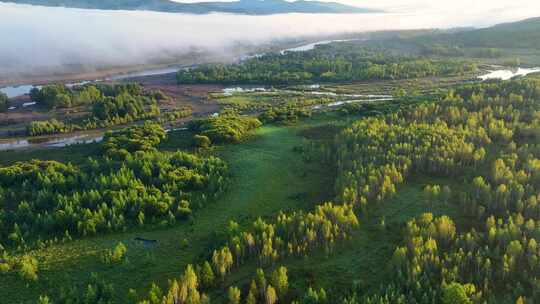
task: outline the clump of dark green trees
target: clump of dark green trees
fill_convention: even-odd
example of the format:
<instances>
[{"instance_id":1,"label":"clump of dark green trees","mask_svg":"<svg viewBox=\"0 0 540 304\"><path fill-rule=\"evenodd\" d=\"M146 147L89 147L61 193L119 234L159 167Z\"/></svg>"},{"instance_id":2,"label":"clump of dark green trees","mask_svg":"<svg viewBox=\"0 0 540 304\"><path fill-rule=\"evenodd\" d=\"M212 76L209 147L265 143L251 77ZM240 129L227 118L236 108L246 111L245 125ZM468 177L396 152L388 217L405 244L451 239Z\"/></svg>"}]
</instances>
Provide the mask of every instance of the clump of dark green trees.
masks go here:
<instances>
[{"instance_id":1,"label":"clump of dark green trees","mask_svg":"<svg viewBox=\"0 0 540 304\"><path fill-rule=\"evenodd\" d=\"M114 85L102 84L69 87L62 85L51 85L32 89L30 96L39 106L50 108L68 108L78 106L89 107L90 114L86 117L76 120L63 122L53 119L46 121L34 121L27 126L27 134L31 136L46 135L71 132L77 130L83 130L108 127L115 125L128 123L133 121L157 117L161 113L156 102L164 98L162 93L157 93L153 91L145 92L139 84L118 84ZM176 116L187 115L183 112L178 112Z\"/></svg>"},{"instance_id":2,"label":"clump of dark green trees","mask_svg":"<svg viewBox=\"0 0 540 304\"><path fill-rule=\"evenodd\" d=\"M397 56L386 53L382 50L373 50L354 43L346 44L333 44L317 47L312 50L304 52L288 52L284 54L267 54L262 56L251 58L236 64L224 65L209 65L201 66L191 69L182 69L177 74L177 80L179 84L194 83L251 84L288 84L318 82L331 82L369 80L383 80L404 79L435 76L462 75L476 71L475 63L455 60L436 60L423 57L415 57Z\"/></svg>"},{"instance_id":3,"label":"clump of dark green trees","mask_svg":"<svg viewBox=\"0 0 540 304\"><path fill-rule=\"evenodd\" d=\"M6 112L8 110L9 106L9 100L6 94L0 92L0 112Z\"/></svg>"},{"instance_id":4,"label":"clump of dark green trees","mask_svg":"<svg viewBox=\"0 0 540 304\"><path fill-rule=\"evenodd\" d=\"M165 132L158 123L148 123L105 135L103 156L93 157L79 165L54 161L35 160L17 163L0 169L0 243L6 246L22 246L56 237L84 236L121 230L134 226L149 224L167 225L188 218L194 208L199 208L222 192L226 187L227 165L216 157L205 158L183 152L160 152L155 148L165 136Z\"/></svg>"},{"instance_id":5,"label":"clump of dark green trees","mask_svg":"<svg viewBox=\"0 0 540 304\"><path fill-rule=\"evenodd\" d=\"M214 117L210 117L205 119L190 121L189 127L192 131L200 135L205 136L210 139L212 143L237 143L241 141L251 134L252 131L260 127L262 124L258 119L246 116L241 116L234 113L226 113L226 112Z\"/></svg>"}]
</instances>

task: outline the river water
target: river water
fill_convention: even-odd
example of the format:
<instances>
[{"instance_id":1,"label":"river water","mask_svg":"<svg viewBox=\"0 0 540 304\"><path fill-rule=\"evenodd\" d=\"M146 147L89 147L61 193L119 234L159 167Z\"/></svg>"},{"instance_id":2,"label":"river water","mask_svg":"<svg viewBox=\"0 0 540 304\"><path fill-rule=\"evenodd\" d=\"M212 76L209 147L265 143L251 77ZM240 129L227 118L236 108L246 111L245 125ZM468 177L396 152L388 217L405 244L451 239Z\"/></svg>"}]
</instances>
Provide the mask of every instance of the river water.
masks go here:
<instances>
[{"instance_id":1,"label":"river water","mask_svg":"<svg viewBox=\"0 0 540 304\"><path fill-rule=\"evenodd\" d=\"M51 147L63 147L76 144L83 144L96 142L100 142L103 138L103 134L99 133L86 133L88 134L68 135L61 135L48 137L32 138L26 139L4 140L0 140L0 151L13 150L25 148L40 147L46 148Z\"/></svg>"},{"instance_id":2,"label":"river water","mask_svg":"<svg viewBox=\"0 0 540 304\"><path fill-rule=\"evenodd\" d=\"M64 84L69 87L77 85L81 85L93 82L108 81L114 81L123 80L131 78L148 76L161 75L165 74L176 73L183 66L170 66L172 67L160 68L156 68L145 70L114 75L101 79L97 79L93 81L69 82ZM37 86L29 84L25 84L21 85L9 86L0 88L0 92L4 93L10 98L24 95L29 93L32 88L36 87L39 88L43 87L37 84Z\"/></svg>"},{"instance_id":3,"label":"river water","mask_svg":"<svg viewBox=\"0 0 540 304\"><path fill-rule=\"evenodd\" d=\"M0 88L0 92L4 93L5 94L10 98L11 98L24 95L29 93L30 92L32 88L40 88L43 86L39 85L23 84L25 85L19 85L11 86ZM69 87L86 84L87 83L91 83L91 81L82 81L80 82L73 82L65 83L66 86ZM100 80L95 80L98 81Z\"/></svg>"},{"instance_id":4,"label":"river water","mask_svg":"<svg viewBox=\"0 0 540 304\"><path fill-rule=\"evenodd\" d=\"M491 79L494 79L509 80L515 77L520 77L528 75L533 73L540 72L540 68L521 68L521 67L516 69L510 70L512 69L507 69L491 70L486 74L479 76L479 79L483 80L483 81Z\"/></svg>"},{"instance_id":5,"label":"river water","mask_svg":"<svg viewBox=\"0 0 540 304\"><path fill-rule=\"evenodd\" d=\"M316 42L303 45L292 48L287 49L280 51L280 54L284 54L287 52L300 52L312 50L317 46L322 45L328 44L336 42L343 42L358 41L363 39L337 39L335 40L328 40L318 41Z\"/></svg>"},{"instance_id":6,"label":"river water","mask_svg":"<svg viewBox=\"0 0 540 304\"><path fill-rule=\"evenodd\" d=\"M19 85L17 86L12 86L1 88L0 87L0 92L1 92L5 94L10 98L16 97L19 96L24 95L30 92L30 90L35 86L31 85Z\"/></svg>"}]
</instances>

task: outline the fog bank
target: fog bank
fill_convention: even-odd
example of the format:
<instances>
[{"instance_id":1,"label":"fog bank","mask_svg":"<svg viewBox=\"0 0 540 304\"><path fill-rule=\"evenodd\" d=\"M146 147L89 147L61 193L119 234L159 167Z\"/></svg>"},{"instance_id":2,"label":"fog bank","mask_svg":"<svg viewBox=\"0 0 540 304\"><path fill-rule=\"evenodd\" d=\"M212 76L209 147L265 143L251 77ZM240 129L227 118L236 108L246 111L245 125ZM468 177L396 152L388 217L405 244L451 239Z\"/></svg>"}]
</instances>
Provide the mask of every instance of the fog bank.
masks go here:
<instances>
[{"instance_id":1,"label":"fog bank","mask_svg":"<svg viewBox=\"0 0 540 304\"><path fill-rule=\"evenodd\" d=\"M195 50L224 54L239 43L259 44L275 40L310 35L322 35L379 30L425 28L446 28L460 26L487 26L502 22L513 21L534 16L534 12L540 12L540 4L520 5L520 1L515 1L511 6L490 8L489 2L479 1L488 6L482 10L477 4L469 5L470 10L457 13L453 11L413 10L381 14L335 15L290 14L263 16L254 16L223 14L197 15L175 14L138 11L106 11L42 7L0 3L0 80L30 75L41 75L61 72L65 69L87 71L108 66L121 66L172 61L179 56Z\"/></svg>"}]
</instances>

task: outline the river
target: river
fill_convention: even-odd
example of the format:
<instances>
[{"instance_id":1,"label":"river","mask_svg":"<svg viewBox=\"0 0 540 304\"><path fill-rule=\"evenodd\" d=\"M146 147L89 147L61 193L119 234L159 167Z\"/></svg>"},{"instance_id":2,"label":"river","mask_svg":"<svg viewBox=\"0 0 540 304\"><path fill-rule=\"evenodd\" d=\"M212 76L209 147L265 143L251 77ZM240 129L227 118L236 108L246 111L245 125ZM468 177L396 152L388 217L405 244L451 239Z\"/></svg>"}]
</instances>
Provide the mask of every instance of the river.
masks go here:
<instances>
[{"instance_id":1,"label":"river","mask_svg":"<svg viewBox=\"0 0 540 304\"><path fill-rule=\"evenodd\" d=\"M0 140L0 151L15 150L25 148L33 148L37 147L46 148L59 147L63 147L76 144L83 144L95 142L100 142L103 138L103 134L99 132L92 132L88 133L73 135L58 135L47 137L30 138L24 139L4 140Z\"/></svg>"},{"instance_id":2,"label":"river","mask_svg":"<svg viewBox=\"0 0 540 304\"><path fill-rule=\"evenodd\" d=\"M174 73L184 67L180 66L170 66L172 67L158 68L154 68L146 70L124 73L119 74L106 77L102 79L97 79L92 81L68 82L64 84L69 87L71 86L81 85L93 82L110 81L116 81L139 77L160 75ZM24 95L29 93L31 89L35 87L39 88L43 87L41 85L24 84L18 85L4 87L0 88L0 92L4 93L10 98Z\"/></svg>"},{"instance_id":3,"label":"river","mask_svg":"<svg viewBox=\"0 0 540 304\"><path fill-rule=\"evenodd\" d=\"M182 65L173 65L168 67L158 68L153 68L145 70L117 74L106 77L102 79L98 79L91 81L71 82L67 82L66 86L80 85L92 82L109 81L117 81L140 77L151 76L155 76L175 73L182 68L190 68ZM19 85L9 86L0 88L0 92L4 93L10 98L24 95L29 93L31 89L35 87L39 88L42 86L37 86L30 84L23 84ZM334 42L356 41L360 39L352 39L342 40L336 39L338 40L323 40L302 45L292 48L284 49L278 52L281 53L290 52L307 51L312 49L319 45L328 44ZM248 58L265 55L263 53L254 55L238 57L238 60L244 60Z\"/></svg>"},{"instance_id":4,"label":"river","mask_svg":"<svg viewBox=\"0 0 540 304\"><path fill-rule=\"evenodd\" d=\"M8 98L11 98L27 94L29 93L31 89L35 87L36 86L30 85L17 85L15 86L11 86L0 88L0 91L8 96Z\"/></svg>"},{"instance_id":5,"label":"river","mask_svg":"<svg viewBox=\"0 0 540 304\"><path fill-rule=\"evenodd\" d=\"M485 74L477 77L483 81L491 79L509 80L515 77L522 77L534 73L540 72L540 68L522 68L520 67L516 69L508 69L490 70Z\"/></svg>"},{"instance_id":6,"label":"river","mask_svg":"<svg viewBox=\"0 0 540 304\"><path fill-rule=\"evenodd\" d=\"M150 76L154 76L174 73L183 68L187 68L188 67L177 65L161 68L154 68L146 70L124 73L110 76L103 79L94 80L94 82L105 81L116 81L139 77ZM516 69L503 68L496 70L490 70L485 74L478 77L480 80L484 81L490 79L495 79L508 80L516 77L520 77L535 73L540 72L540 67L534 68L524 68L520 67ZM10 86L0 88L0 92L4 93L10 98L28 94L33 87L42 87L29 84L24 84L20 85ZM305 51L311 50L317 46L336 42L340 42L355 41L360 39L349 39L345 40L324 40L306 44L292 48L284 49L278 53ZM65 84L68 86L80 85L88 83L91 81L83 81L81 82L71 82ZM240 88L229 88L230 92L226 93L231 93L238 89L243 90ZM321 92L321 94L336 94L329 92ZM252 56L260 56L260 54Z\"/></svg>"},{"instance_id":7,"label":"river","mask_svg":"<svg viewBox=\"0 0 540 304\"><path fill-rule=\"evenodd\" d=\"M311 43L291 48L290 48L280 51L280 54L284 54L287 52L302 52L312 50L317 46L322 45L328 44L336 42L344 42L359 41L364 39L336 39L334 40L324 40Z\"/></svg>"}]
</instances>

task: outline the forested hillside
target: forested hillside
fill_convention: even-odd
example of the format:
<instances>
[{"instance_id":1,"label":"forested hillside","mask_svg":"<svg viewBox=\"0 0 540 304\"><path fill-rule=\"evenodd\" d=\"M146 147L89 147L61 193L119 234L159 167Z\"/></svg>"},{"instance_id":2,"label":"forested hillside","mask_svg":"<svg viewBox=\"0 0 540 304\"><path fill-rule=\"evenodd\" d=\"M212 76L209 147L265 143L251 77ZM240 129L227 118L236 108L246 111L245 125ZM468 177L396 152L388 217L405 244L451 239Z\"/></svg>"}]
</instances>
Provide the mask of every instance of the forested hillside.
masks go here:
<instances>
[{"instance_id":1,"label":"forested hillside","mask_svg":"<svg viewBox=\"0 0 540 304\"><path fill-rule=\"evenodd\" d=\"M487 47L510 48L529 48L540 49L540 18L533 18L517 22L501 24L484 29L468 30L456 33L430 36L419 39L421 41L428 41L432 39L436 42L445 42L470 47Z\"/></svg>"},{"instance_id":2,"label":"forested hillside","mask_svg":"<svg viewBox=\"0 0 540 304\"><path fill-rule=\"evenodd\" d=\"M301 52L291 52L269 53L255 56L234 64L223 65L215 64L180 70L177 75L178 84L206 83L233 84L292 84L299 83L389 80L462 75L470 75L477 71L478 57L488 63L495 63L517 67L523 62L536 65L540 64L540 19L534 18L517 22L496 25L488 28L476 29L388 32L374 33L368 44L360 41L338 42L317 46L312 50Z\"/></svg>"},{"instance_id":3,"label":"forested hillside","mask_svg":"<svg viewBox=\"0 0 540 304\"><path fill-rule=\"evenodd\" d=\"M533 18L511 23L505 23L481 29L460 29L452 31L436 30L427 33L397 34L393 38L385 40L384 44L393 46L413 48L425 56L452 57L481 58L490 60L499 59L496 64L519 66L520 61L535 66L539 64L540 40L539 32L540 28L540 18Z\"/></svg>"}]
</instances>

